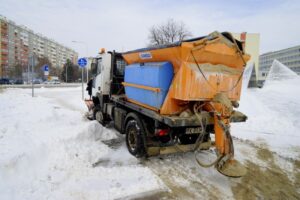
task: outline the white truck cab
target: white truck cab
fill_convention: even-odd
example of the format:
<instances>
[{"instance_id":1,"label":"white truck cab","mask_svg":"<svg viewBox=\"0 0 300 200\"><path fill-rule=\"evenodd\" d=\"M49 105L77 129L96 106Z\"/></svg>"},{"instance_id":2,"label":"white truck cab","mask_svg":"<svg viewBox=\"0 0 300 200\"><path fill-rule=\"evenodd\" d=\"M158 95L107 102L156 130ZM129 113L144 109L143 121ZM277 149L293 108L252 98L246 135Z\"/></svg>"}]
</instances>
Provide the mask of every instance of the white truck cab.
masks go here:
<instances>
[{"instance_id":1,"label":"white truck cab","mask_svg":"<svg viewBox=\"0 0 300 200\"><path fill-rule=\"evenodd\" d=\"M103 52L99 53L97 57L94 58L91 64L92 73L93 81L92 96L95 97L100 96L98 95L105 96L109 96L118 92L118 91L121 92L125 90L121 84L124 79L124 71L126 63L125 62L120 53L116 53L115 51L112 52Z\"/></svg>"},{"instance_id":2,"label":"white truck cab","mask_svg":"<svg viewBox=\"0 0 300 200\"><path fill-rule=\"evenodd\" d=\"M97 96L97 92L98 93L105 95L108 95L110 91L110 84L111 60L111 54L109 53L102 53L93 60L92 65L93 77L94 75L93 83L92 96Z\"/></svg>"}]
</instances>

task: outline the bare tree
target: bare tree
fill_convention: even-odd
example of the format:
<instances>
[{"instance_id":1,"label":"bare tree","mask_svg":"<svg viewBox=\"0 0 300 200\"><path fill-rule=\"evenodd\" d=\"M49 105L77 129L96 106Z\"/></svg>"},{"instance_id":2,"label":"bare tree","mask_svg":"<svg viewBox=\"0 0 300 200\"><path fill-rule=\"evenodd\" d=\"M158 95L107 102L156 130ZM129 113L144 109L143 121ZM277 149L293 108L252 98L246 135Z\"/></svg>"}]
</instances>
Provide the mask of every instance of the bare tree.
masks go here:
<instances>
[{"instance_id":1,"label":"bare tree","mask_svg":"<svg viewBox=\"0 0 300 200\"><path fill-rule=\"evenodd\" d=\"M81 76L79 68L79 66L73 64L71 60L69 59L67 59L65 64L64 65L62 70L61 71L61 77L60 75L61 80L66 80L66 72L67 74L67 80L68 78L67 82L76 82ZM85 79L84 81L86 81Z\"/></svg>"},{"instance_id":2,"label":"bare tree","mask_svg":"<svg viewBox=\"0 0 300 200\"><path fill-rule=\"evenodd\" d=\"M150 45L148 46L153 46L173 43L177 41L181 41L188 38L192 36L191 32L187 29L186 25L182 22L178 22L173 19L169 19L167 22L160 25L156 25L152 26L149 30L149 39Z\"/></svg>"}]
</instances>

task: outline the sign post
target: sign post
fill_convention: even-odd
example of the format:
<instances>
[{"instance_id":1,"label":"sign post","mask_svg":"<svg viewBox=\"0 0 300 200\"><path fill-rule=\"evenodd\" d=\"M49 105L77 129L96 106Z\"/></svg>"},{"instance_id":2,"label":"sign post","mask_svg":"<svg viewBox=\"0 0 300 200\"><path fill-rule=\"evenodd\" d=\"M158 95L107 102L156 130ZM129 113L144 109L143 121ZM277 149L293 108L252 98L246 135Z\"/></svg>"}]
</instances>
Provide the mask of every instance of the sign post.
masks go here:
<instances>
[{"instance_id":1,"label":"sign post","mask_svg":"<svg viewBox=\"0 0 300 200\"><path fill-rule=\"evenodd\" d=\"M27 79L28 83L26 84L30 84L29 82L29 72L31 71L31 81L32 93L32 97L34 97L34 74L35 76L34 69L34 68L37 64L38 66L38 61L35 53L32 54L32 55L28 57L28 75L27 73L28 78L27 76L28 81ZM31 69L30 68L31 66Z\"/></svg>"},{"instance_id":2,"label":"sign post","mask_svg":"<svg viewBox=\"0 0 300 200\"><path fill-rule=\"evenodd\" d=\"M35 60L34 53L31 58L31 77L32 91L32 97L34 97L34 72Z\"/></svg>"},{"instance_id":3,"label":"sign post","mask_svg":"<svg viewBox=\"0 0 300 200\"><path fill-rule=\"evenodd\" d=\"M84 101L84 90L83 75L83 70L86 65L87 65L87 61L86 58L81 58L79 59L78 60L78 64L81 69L82 73L82 78L81 76L82 82L82 98Z\"/></svg>"},{"instance_id":4,"label":"sign post","mask_svg":"<svg viewBox=\"0 0 300 200\"><path fill-rule=\"evenodd\" d=\"M48 77L49 73L49 66L47 64L43 66L44 72L44 76Z\"/></svg>"},{"instance_id":5,"label":"sign post","mask_svg":"<svg viewBox=\"0 0 300 200\"><path fill-rule=\"evenodd\" d=\"M44 70L44 75L47 76L49 75L49 66L47 64L43 66Z\"/></svg>"}]
</instances>

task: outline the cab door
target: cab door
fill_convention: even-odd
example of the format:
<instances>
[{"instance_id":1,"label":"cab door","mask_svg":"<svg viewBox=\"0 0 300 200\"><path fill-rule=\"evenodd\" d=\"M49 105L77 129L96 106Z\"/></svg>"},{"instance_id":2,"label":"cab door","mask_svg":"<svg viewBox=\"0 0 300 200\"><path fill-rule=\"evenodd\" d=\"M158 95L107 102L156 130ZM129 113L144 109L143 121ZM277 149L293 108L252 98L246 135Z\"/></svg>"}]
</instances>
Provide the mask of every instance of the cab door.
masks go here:
<instances>
[{"instance_id":1,"label":"cab door","mask_svg":"<svg viewBox=\"0 0 300 200\"><path fill-rule=\"evenodd\" d=\"M96 58L96 69L92 70L97 74L94 76L93 83L93 88L92 92L93 96L96 96L97 93L103 94L104 95L109 94L110 88L110 80L111 60L111 55L106 53L105 54L101 54L100 56Z\"/></svg>"}]
</instances>

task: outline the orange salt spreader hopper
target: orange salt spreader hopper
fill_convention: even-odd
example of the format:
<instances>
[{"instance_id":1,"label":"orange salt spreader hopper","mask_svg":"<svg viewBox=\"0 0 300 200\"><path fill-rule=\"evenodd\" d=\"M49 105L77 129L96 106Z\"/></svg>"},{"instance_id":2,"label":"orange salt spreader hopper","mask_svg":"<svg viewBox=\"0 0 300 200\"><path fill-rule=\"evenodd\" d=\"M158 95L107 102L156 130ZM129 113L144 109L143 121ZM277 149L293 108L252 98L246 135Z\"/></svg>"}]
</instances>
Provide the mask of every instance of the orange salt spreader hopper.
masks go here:
<instances>
[{"instance_id":1,"label":"orange salt spreader hopper","mask_svg":"<svg viewBox=\"0 0 300 200\"><path fill-rule=\"evenodd\" d=\"M244 167L235 160L232 140L229 129L230 127L230 119L234 112L232 107L237 107L240 98L243 72L246 64L251 57L244 53L244 44L234 38L231 34L227 32L222 33L214 32L207 36L180 42L162 47L143 49L124 53L122 56L128 64L152 62L162 62L167 61L172 63L174 72L173 79L166 97L163 104L159 110L154 109L162 115L178 115L191 107L196 115L203 111L208 112L212 115L215 138L215 144L218 156L215 165L220 172L228 176L237 177L241 176L246 173ZM141 56L144 54L148 56Z\"/></svg>"}]
</instances>

